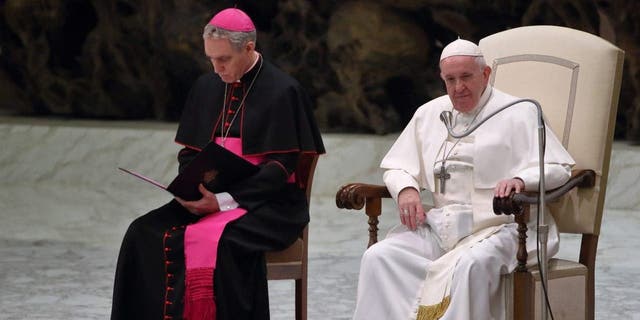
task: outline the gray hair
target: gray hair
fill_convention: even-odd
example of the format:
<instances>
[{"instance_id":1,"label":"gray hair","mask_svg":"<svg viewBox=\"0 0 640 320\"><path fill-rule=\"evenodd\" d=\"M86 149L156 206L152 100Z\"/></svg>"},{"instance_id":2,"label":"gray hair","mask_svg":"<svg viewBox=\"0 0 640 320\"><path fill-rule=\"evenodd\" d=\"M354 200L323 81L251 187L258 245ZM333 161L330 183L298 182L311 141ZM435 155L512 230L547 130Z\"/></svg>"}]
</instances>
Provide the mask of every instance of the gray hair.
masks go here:
<instances>
[{"instance_id":1,"label":"gray hair","mask_svg":"<svg viewBox=\"0 0 640 320\"><path fill-rule=\"evenodd\" d=\"M233 31L222 28L209 24L204 27L203 38L205 39L209 38L214 39L228 39L234 49L238 50L242 49L243 46L250 41L256 42L257 38L257 33L255 30L247 32Z\"/></svg>"},{"instance_id":2,"label":"gray hair","mask_svg":"<svg viewBox=\"0 0 640 320\"><path fill-rule=\"evenodd\" d=\"M473 58L480 68L483 68L487 66L487 64L483 56L477 56Z\"/></svg>"},{"instance_id":3,"label":"gray hair","mask_svg":"<svg viewBox=\"0 0 640 320\"><path fill-rule=\"evenodd\" d=\"M483 56L474 56L473 59L476 64L480 69L484 69L484 67L488 66ZM439 65L441 66L442 61L440 61Z\"/></svg>"}]
</instances>

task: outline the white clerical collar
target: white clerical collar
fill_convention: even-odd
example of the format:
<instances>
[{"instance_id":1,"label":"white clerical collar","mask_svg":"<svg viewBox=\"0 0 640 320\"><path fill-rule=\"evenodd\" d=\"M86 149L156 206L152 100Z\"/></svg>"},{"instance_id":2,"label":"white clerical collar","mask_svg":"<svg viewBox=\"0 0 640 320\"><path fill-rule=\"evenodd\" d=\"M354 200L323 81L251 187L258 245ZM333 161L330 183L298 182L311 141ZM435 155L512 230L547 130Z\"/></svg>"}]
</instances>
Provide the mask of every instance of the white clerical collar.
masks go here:
<instances>
[{"instance_id":1,"label":"white clerical collar","mask_svg":"<svg viewBox=\"0 0 640 320\"><path fill-rule=\"evenodd\" d=\"M255 58L252 64L243 74L243 76L252 70L256 65L260 59L261 56L259 52L255 51L254 50L255 56ZM241 79L234 81L240 83L241 81Z\"/></svg>"}]
</instances>

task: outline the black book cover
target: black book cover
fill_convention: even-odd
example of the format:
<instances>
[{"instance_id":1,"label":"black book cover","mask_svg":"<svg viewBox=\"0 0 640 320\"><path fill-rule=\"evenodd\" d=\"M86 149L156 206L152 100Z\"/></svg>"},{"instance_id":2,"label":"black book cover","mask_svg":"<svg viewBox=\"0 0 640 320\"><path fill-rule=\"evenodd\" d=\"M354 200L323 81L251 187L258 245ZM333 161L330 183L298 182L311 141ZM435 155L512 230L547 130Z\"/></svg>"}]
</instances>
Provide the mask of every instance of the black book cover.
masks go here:
<instances>
[{"instance_id":1,"label":"black book cover","mask_svg":"<svg viewBox=\"0 0 640 320\"><path fill-rule=\"evenodd\" d=\"M225 187L236 181L249 177L257 172L259 168L246 160L212 141L208 143L206 147L200 151L197 155L168 186L166 186L136 172L127 169L119 168L119 169L156 186L166 190L176 196L185 200L191 201L200 199L202 196L198 189L198 185L201 183L205 184L210 191L216 193L225 191Z\"/></svg>"}]
</instances>

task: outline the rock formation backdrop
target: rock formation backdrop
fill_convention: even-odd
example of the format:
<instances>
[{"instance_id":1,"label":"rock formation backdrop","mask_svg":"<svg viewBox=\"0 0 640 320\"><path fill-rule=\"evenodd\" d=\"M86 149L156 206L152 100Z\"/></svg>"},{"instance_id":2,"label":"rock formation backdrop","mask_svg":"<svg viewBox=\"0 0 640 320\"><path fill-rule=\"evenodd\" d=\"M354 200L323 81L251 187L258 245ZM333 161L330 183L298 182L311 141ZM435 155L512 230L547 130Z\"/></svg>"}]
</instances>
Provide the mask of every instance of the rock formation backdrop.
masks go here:
<instances>
[{"instance_id":1,"label":"rock formation backdrop","mask_svg":"<svg viewBox=\"0 0 640 320\"><path fill-rule=\"evenodd\" d=\"M518 26L540 24L567 26L601 36L626 51L625 69L615 138L640 143L640 2L632 0L496 0L492 1L452 0L307 1L302 0L220 1L186 0L9 0L0 2L0 114L69 117L73 118L178 120L190 84L198 75L211 70L202 50L202 27L214 13L223 8L235 5L251 15L258 29L258 49L267 57L295 76L307 89L315 103L315 112L323 132L389 133L401 130L417 107L429 99L445 93L436 68L442 45L460 37L476 42L487 35Z\"/></svg>"}]
</instances>

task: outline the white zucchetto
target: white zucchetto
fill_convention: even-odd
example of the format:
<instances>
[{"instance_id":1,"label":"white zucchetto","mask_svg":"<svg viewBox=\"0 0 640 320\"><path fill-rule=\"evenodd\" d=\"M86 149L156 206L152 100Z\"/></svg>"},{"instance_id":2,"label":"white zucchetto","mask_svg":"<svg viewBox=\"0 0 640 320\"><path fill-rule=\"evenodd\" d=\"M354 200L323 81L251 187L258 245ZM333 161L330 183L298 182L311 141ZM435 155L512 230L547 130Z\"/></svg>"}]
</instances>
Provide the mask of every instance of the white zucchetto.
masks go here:
<instances>
[{"instance_id":1,"label":"white zucchetto","mask_svg":"<svg viewBox=\"0 0 640 320\"><path fill-rule=\"evenodd\" d=\"M475 57L480 56L484 56L477 45L470 41L461 39L457 39L446 46L443 50L440 59L440 61L452 56L473 56Z\"/></svg>"}]
</instances>

